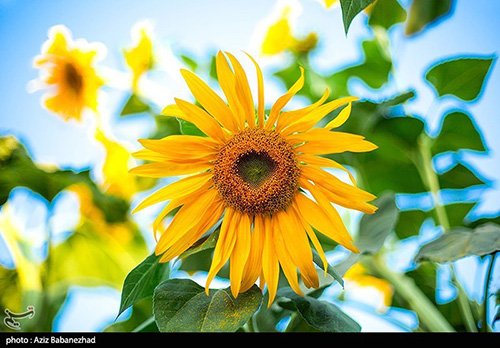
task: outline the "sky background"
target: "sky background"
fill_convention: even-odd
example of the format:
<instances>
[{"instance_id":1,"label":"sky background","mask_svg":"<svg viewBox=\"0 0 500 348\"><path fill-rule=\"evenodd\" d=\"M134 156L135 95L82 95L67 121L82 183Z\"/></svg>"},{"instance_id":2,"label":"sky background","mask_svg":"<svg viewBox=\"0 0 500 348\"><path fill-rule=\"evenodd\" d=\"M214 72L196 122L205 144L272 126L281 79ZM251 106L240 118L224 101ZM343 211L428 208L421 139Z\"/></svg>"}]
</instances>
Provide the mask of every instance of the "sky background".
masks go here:
<instances>
[{"instance_id":1,"label":"sky background","mask_svg":"<svg viewBox=\"0 0 500 348\"><path fill-rule=\"evenodd\" d=\"M38 72L32 68L33 58L37 55L50 27L61 23L70 29L74 37L103 43L107 48L107 55L100 65L112 71L126 72L122 49L131 45L130 30L135 23L146 19L152 22L156 39L176 53L186 52L204 60L219 49L234 52L245 50L258 58L267 77L281 66L286 66L285 59L266 59L258 55L259 30L276 10L277 2L266 0L240 1L169 1L153 0L87 1L65 0L38 1L0 0L0 135L13 134L20 138L36 162L56 164L62 168L83 169L97 167L103 160L104 151L97 142L91 140L89 123L66 122L41 108L40 103L41 92L30 93L30 81L38 77ZM459 0L450 16L421 34L409 39L403 36L403 26L395 26L389 33L393 42L392 51L395 64L396 82L391 88L375 91L368 90L360 82L352 81L353 94L369 99L380 100L396 94L395 86L402 92L411 89L416 89L419 99L409 104L409 111L428 120L428 130L432 135L438 130L441 117L446 111L459 106L471 113L482 132L488 149L488 155L463 154L463 159L474 166L480 175L491 182L490 188L479 193L479 203L472 215L498 215L500 207L500 138L497 134L500 124L497 103L500 92L500 69L497 61L490 72L487 86L481 98L476 102L463 104L453 98L444 98L436 104L434 91L424 82L423 75L430 66L446 58L464 55L498 55L500 44L498 13L500 9L500 2L488 0L465 1ZM327 11L318 0L297 1L301 8L297 15L294 32L298 37L315 30L321 39L320 46L311 59L319 71L332 72L362 60L359 42L372 36L371 30L365 26L366 16L360 15L354 19L347 39L344 32L339 7ZM119 305L119 292L107 289L94 289L90 291L75 289L59 317L56 329L62 331L102 329L113 318ZM133 117L118 121L113 112L119 110L125 99L124 91L107 88L106 106L115 135L130 144L131 148L138 148L137 138L146 136L154 124ZM176 76L161 72L151 77L156 83L176 95L186 94L186 86L177 83ZM397 328L389 322L374 323L358 308L345 309L363 323L364 330L392 330ZM76 320L88 305L106 309L99 316L83 321ZM270 80L266 85L272 98L285 90L277 80ZM24 190L18 190L18 205L36 204ZM480 263L464 260L457 266L480 271L484 268ZM43 212L38 220L30 217L34 229L43 218ZM404 318L412 326L411 313ZM62 205L72 206L69 197ZM474 287L470 285L469 294L473 293ZM409 1L400 1L405 6ZM62 207L63 212L71 211ZM165 93L165 101L170 97Z\"/></svg>"}]
</instances>

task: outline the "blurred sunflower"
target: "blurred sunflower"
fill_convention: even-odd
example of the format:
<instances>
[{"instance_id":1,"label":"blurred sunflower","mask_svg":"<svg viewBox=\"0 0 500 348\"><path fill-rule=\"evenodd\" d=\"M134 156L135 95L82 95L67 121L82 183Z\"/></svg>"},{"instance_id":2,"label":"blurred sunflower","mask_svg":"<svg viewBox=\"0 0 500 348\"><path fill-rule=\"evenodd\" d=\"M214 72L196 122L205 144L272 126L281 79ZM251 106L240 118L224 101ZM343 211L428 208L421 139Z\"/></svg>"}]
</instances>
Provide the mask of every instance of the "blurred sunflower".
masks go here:
<instances>
[{"instance_id":1,"label":"blurred sunflower","mask_svg":"<svg viewBox=\"0 0 500 348\"><path fill-rule=\"evenodd\" d=\"M44 95L43 104L49 110L61 116L66 120L72 119L81 120L82 111L86 108L97 111L97 96L99 88L103 85L103 80L97 75L95 64L100 58L100 54L104 49L97 44L90 44L83 40L73 41L69 30L65 26L53 26L49 31L49 39L43 44L41 55L34 58L34 67L42 70L40 80L45 88L49 87L52 91Z\"/></svg>"},{"instance_id":2,"label":"blurred sunflower","mask_svg":"<svg viewBox=\"0 0 500 348\"><path fill-rule=\"evenodd\" d=\"M325 103L329 95L327 90L315 104L293 111L281 111L304 84L304 70L296 83L271 106L269 114L265 114L263 76L258 64L251 58L257 71L258 91L257 113L245 71L237 59L232 54L219 52L216 58L216 67L219 83L227 99L227 103L194 74L185 70L180 71L201 107L180 99L163 110L164 115L177 117L195 124L207 137L183 135L174 135L158 140L138 140L145 148L133 154L136 158L153 162L132 169L132 173L155 178L192 174L156 191L136 207L135 212L157 203L170 200L153 224L155 236L160 233L155 252L163 255L160 261L167 262L185 251L222 218L219 234L206 284L207 293L210 282L229 259L231 290L234 297L250 288L260 276L261 288L266 282L271 305L277 290L280 266L294 291L302 295L298 280L297 268L305 286L317 288L319 284L310 242L318 252L326 269L327 261L314 229L354 252L359 252L332 203L372 214L377 208L366 202L376 198L371 194L346 183L321 168L335 168L347 171L341 164L318 155L346 152L362 152L374 150L376 146L359 135L330 131L347 121L355 97L348 97ZM312 128L333 110L345 105L338 116L322 128ZM162 225L163 219L176 207L180 208L166 229Z\"/></svg>"},{"instance_id":3,"label":"blurred sunflower","mask_svg":"<svg viewBox=\"0 0 500 348\"><path fill-rule=\"evenodd\" d=\"M124 51L125 60L132 73L132 89L137 93L139 79L144 73L153 68L155 60L153 53L153 45L151 24L148 22L140 22L132 28L132 34L134 45Z\"/></svg>"},{"instance_id":4,"label":"blurred sunflower","mask_svg":"<svg viewBox=\"0 0 500 348\"><path fill-rule=\"evenodd\" d=\"M317 46L318 40L317 34L313 32L309 33L304 39L297 39L292 33L291 15L293 8L290 6L284 6L278 19L270 25L265 33L261 49L262 54L267 55L275 55L285 51L290 51L299 54L304 54L309 52Z\"/></svg>"}]
</instances>

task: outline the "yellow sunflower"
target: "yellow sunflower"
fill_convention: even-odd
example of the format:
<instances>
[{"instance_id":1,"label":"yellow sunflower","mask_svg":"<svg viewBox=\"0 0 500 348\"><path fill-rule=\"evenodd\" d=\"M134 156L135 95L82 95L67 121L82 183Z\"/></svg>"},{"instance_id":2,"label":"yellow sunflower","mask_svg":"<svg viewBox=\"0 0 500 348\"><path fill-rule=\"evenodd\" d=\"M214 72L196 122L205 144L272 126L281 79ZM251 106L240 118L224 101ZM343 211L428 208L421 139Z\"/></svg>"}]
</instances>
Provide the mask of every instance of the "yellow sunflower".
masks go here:
<instances>
[{"instance_id":1,"label":"yellow sunflower","mask_svg":"<svg viewBox=\"0 0 500 348\"><path fill-rule=\"evenodd\" d=\"M283 111L285 106L304 84L304 70L294 85L274 103L267 116L265 112L263 77L258 64L249 56L256 68L258 87L256 111L246 74L239 61L232 54L219 52L216 58L216 67L219 84L226 98L227 103L197 76L186 70L180 71L200 106L180 99L163 110L163 114L180 118L195 124L206 136L174 135L158 140L138 140L145 148L133 154L136 158L152 162L131 169L134 174L156 178L183 175L187 176L153 193L135 208L135 212L160 202L169 201L154 222L155 236L159 235L155 252L162 256L159 262L167 262L185 251L222 218L221 226L206 284L207 294L209 284L229 259L231 291L234 297L247 290L260 278L261 289L267 283L270 305L273 301L277 290L280 267L291 286L298 294L303 294L299 286L298 271L305 286L317 288L319 284L317 272L314 265L311 244L319 254L326 269L327 261L316 233L321 233L354 252L358 250L332 203L371 214L377 209L367 202L373 200L375 196L343 181L321 168L347 169L333 160L319 156L325 154L371 151L377 147L360 136L331 130L342 125L348 118L355 97L347 97L326 103L328 91L314 104L297 110ZM340 106L345 106L336 118L321 128L313 128L321 119ZM162 222L170 211L180 208L166 229Z\"/></svg>"},{"instance_id":2,"label":"yellow sunflower","mask_svg":"<svg viewBox=\"0 0 500 348\"><path fill-rule=\"evenodd\" d=\"M96 111L97 107L97 96L98 90L103 84L103 80L96 74L95 64L98 59L98 53L103 49L95 44L90 44L81 40L73 41L69 30L63 26L54 26L49 32L49 38L42 47L42 54L36 57L34 61L34 67L43 71L41 78L42 84L52 90L44 96L43 105L49 110L61 116L66 120L72 119L81 120L82 111L86 108Z\"/></svg>"}]
</instances>

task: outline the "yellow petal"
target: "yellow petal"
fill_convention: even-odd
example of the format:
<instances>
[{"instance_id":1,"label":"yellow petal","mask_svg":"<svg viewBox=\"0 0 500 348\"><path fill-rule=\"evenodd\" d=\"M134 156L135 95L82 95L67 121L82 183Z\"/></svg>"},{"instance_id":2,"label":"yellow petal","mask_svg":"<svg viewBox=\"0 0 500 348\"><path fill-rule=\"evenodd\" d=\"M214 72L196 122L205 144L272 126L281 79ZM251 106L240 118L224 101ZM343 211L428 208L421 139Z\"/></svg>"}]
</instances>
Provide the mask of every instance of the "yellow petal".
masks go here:
<instances>
[{"instance_id":1,"label":"yellow petal","mask_svg":"<svg viewBox=\"0 0 500 348\"><path fill-rule=\"evenodd\" d=\"M283 132L284 135L288 135L297 132L303 132L310 129L320 121L324 117L337 108L343 105L348 103L360 99L356 97L345 97L330 102L318 107L319 108L314 109L308 114L297 121L288 127Z\"/></svg>"},{"instance_id":2,"label":"yellow petal","mask_svg":"<svg viewBox=\"0 0 500 348\"><path fill-rule=\"evenodd\" d=\"M353 185L357 185L354 177L349 170L340 164L333 160L328 158L322 157L306 154L301 154L297 156L298 160L303 162L309 165L324 168L334 168L343 170L347 173Z\"/></svg>"},{"instance_id":3,"label":"yellow petal","mask_svg":"<svg viewBox=\"0 0 500 348\"><path fill-rule=\"evenodd\" d=\"M264 218L262 215L258 214L259 215L255 215L254 221L254 225L251 238L251 247L249 256L244 268L242 283L240 292L246 292L255 282L259 276L262 268L262 252L265 235Z\"/></svg>"},{"instance_id":4,"label":"yellow petal","mask_svg":"<svg viewBox=\"0 0 500 348\"><path fill-rule=\"evenodd\" d=\"M316 155L321 154L330 154L347 152L366 152L371 151L377 148L377 146L370 142L365 140L363 136L348 133L338 132L333 132L320 128L315 128L303 133L288 136L287 139L291 144L301 144L297 147L297 151L304 153Z\"/></svg>"},{"instance_id":5,"label":"yellow petal","mask_svg":"<svg viewBox=\"0 0 500 348\"><path fill-rule=\"evenodd\" d=\"M207 208L216 200L218 194L216 189L210 189L199 195L198 198L189 202L184 204L175 215L172 221L164 233L162 234L160 239L156 246L155 253L158 255L163 253L181 238L187 234L199 222Z\"/></svg>"},{"instance_id":6,"label":"yellow petal","mask_svg":"<svg viewBox=\"0 0 500 348\"><path fill-rule=\"evenodd\" d=\"M241 217L240 213L228 207L224 216L216 246L214 252L210 269L207 277L205 289L206 294L208 295L210 283L229 258L236 242L236 234L234 230L235 226L237 226Z\"/></svg>"},{"instance_id":7,"label":"yellow petal","mask_svg":"<svg viewBox=\"0 0 500 348\"><path fill-rule=\"evenodd\" d=\"M265 128L271 130L275 123L278 119L279 114L286 105L299 90L303 88L304 82L304 68L300 67L301 74L299 78L286 93L277 100L271 108L268 120L267 120Z\"/></svg>"},{"instance_id":8,"label":"yellow petal","mask_svg":"<svg viewBox=\"0 0 500 348\"><path fill-rule=\"evenodd\" d=\"M264 97L264 84L263 75L261 70L259 66L252 56L251 56L247 53L246 53L249 58L251 59L254 64L256 68L258 87L258 109L257 113L258 117L258 124L260 128L264 127L265 106Z\"/></svg>"},{"instance_id":9,"label":"yellow petal","mask_svg":"<svg viewBox=\"0 0 500 348\"><path fill-rule=\"evenodd\" d=\"M324 128L329 130L333 128L336 128L341 126L346 122L349 117L350 116L352 103L350 103L339 113L340 114L327 124Z\"/></svg>"},{"instance_id":10,"label":"yellow petal","mask_svg":"<svg viewBox=\"0 0 500 348\"><path fill-rule=\"evenodd\" d=\"M197 241L211 228L215 225L224 211L225 207L222 201L217 200L206 208L199 222L191 230L176 241L162 256L159 262L168 262L185 251Z\"/></svg>"},{"instance_id":11,"label":"yellow petal","mask_svg":"<svg viewBox=\"0 0 500 348\"><path fill-rule=\"evenodd\" d=\"M230 273L231 291L234 298L236 298L240 291L244 267L250 252L251 244L251 220L247 214L241 214L240 222L236 227L236 241L230 259Z\"/></svg>"},{"instance_id":12,"label":"yellow petal","mask_svg":"<svg viewBox=\"0 0 500 348\"><path fill-rule=\"evenodd\" d=\"M196 99L203 107L206 110L227 129L232 132L237 132L234 121L235 117L227 105L210 87L194 74L182 68L181 73L187 83L189 88Z\"/></svg>"},{"instance_id":13,"label":"yellow petal","mask_svg":"<svg viewBox=\"0 0 500 348\"><path fill-rule=\"evenodd\" d=\"M236 93L240 102L240 104L245 115L245 118L249 127L251 128L255 127L255 108L252 95L246 74L243 68L239 62L231 53L225 52L228 56L232 64L235 73Z\"/></svg>"},{"instance_id":14,"label":"yellow petal","mask_svg":"<svg viewBox=\"0 0 500 348\"><path fill-rule=\"evenodd\" d=\"M195 105L177 98L175 98L176 103L179 108L183 113L187 115L189 121L196 125L199 129L209 137L213 139L218 140L222 142L226 142L226 136L217 121L201 108Z\"/></svg>"},{"instance_id":15,"label":"yellow petal","mask_svg":"<svg viewBox=\"0 0 500 348\"><path fill-rule=\"evenodd\" d=\"M307 234L300 222L291 209L285 211L280 211L275 215L279 224L279 228L283 234L283 240L291 258L299 269L304 283L308 287L318 288L319 284L318 276L313 263L312 251L308 239Z\"/></svg>"},{"instance_id":16,"label":"yellow petal","mask_svg":"<svg viewBox=\"0 0 500 348\"><path fill-rule=\"evenodd\" d=\"M230 108L234 116L233 125L233 130L243 130L245 127L245 116L243 111L241 110L241 106L238 97L236 93L236 84L235 75L232 70L227 60L222 51L219 51L216 56L216 67L219 84L222 90L225 95L228 102Z\"/></svg>"},{"instance_id":17,"label":"yellow petal","mask_svg":"<svg viewBox=\"0 0 500 348\"><path fill-rule=\"evenodd\" d=\"M145 177L158 178L181 175L190 174L206 170L212 168L213 164L209 162L203 161L205 162L191 163L152 163L146 164L133 168L129 173Z\"/></svg>"},{"instance_id":18,"label":"yellow petal","mask_svg":"<svg viewBox=\"0 0 500 348\"><path fill-rule=\"evenodd\" d=\"M201 158L213 156L218 153L218 149L219 143L210 138L197 136L179 135L173 135L157 140L143 139L137 140L146 148L165 156L170 160L182 158L187 158L191 159L196 158ZM140 155L145 154L142 151Z\"/></svg>"},{"instance_id":19,"label":"yellow petal","mask_svg":"<svg viewBox=\"0 0 500 348\"><path fill-rule=\"evenodd\" d=\"M262 269L263 277L267 285L269 299L268 302L268 308L272 303L276 295L279 277L279 265L278 260L276 254L274 243L274 230L272 225L271 218L265 218L265 238L263 250L262 261Z\"/></svg>"},{"instance_id":20,"label":"yellow petal","mask_svg":"<svg viewBox=\"0 0 500 348\"><path fill-rule=\"evenodd\" d=\"M329 95L329 91L330 90L326 89L322 97L316 102L303 108L295 110L289 111L284 111L280 116L276 127L276 131L279 132L284 128L291 124L292 124L308 114L319 106L323 104Z\"/></svg>"},{"instance_id":21,"label":"yellow petal","mask_svg":"<svg viewBox=\"0 0 500 348\"><path fill-rule=\"evenodd\" d=\"M323 209L317 204L302 194L297 194L294 199L295 203L305 220L313 227L320 232L353 252L358 252L356 247L345 239L344 233L340 232L343 226L337 225L333 222Z\"/></svg>"},{"instance_id":22,"label":"yellow petal","mask_svg":"<svg viewBox=\"0 0 500 348\"><path fill-rule=\"evenodd\" d=\"M173 183L165 187L160 189L154 193L149 196L136 207L133 211L133 213L137 212L145 208L157 203L168 200L173 199L191 194L196 191L203 186L212 179L213 173L201 173L188 177L184 178Z\"/></svg>"}]
</instances>

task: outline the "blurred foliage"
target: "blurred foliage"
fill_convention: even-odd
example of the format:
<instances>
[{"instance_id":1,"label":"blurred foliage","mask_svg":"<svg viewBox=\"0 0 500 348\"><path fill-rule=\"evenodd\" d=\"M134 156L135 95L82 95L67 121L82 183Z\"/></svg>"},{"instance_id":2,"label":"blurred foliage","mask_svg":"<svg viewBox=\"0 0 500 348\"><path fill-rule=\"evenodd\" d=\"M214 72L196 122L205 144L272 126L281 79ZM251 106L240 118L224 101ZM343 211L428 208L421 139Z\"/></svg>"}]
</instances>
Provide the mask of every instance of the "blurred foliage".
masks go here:
<instances>
[{"instance_id":1,"label":"blurred foliage","mask_svg":"<svg viewBox=\"0 0 500 348\"><path fill-rule=\"evenodd\" d=\"M500 248L500 217L486 217L473 221L467 218L477 201L443 203L442 189L468 190L472 187L484 187L490 183L459 156L454 157L455 163L445 171L436 171L433 160L438 156L466 151L485 154L488 148L466 105L479 99L496 58L492 56L471 55L466 57L447 58L431 66L423 77L433 91L438 104L448 95L462 102L459 108L447 111L441 116L439 133L428 135L425 119L408 113L406 105L420 98L415 91L401 91L383 100L362 100L354 102L350 119L338 130L362 135L379 147L376 151L352 155L348 153L327 156L355 170L358 185L379 197L375 203L379 210L373 215L364 215L356 223L356 244L361 252L327 268L319 290L306 290L306 297L297 296L288 286L282 275L276 301L266 308L267 295L255 286L235 299L227 289L210 289L208 297L203 288L188 279L169 279L179 270L192 274L208 270L219 229L218 223L172 264L160 264L156 255L149 252L139 227L130 216L130 200L134 194L153 188L157 180L141 181L126 177L129 155L126 148L103 133L101 141L107 151L107 162L121 169L114 174L102 168L106 183L98 184L87 169L79 172L36 164L21 143L13 136L0 137L0 230L15 263L15 269L0 267L1 307L21 311L29 304L36 304L40 318L25 330L48 332L72 285L91 286L105 285L123 290L118 317L128 309L130 316L109 326L105 331L246 331L277 332L279 324L289 319L285 331L317 332L360 331L362 327L334 304L321 297L329 287L349 280L348 271L359 266L371 282L381 284L394 293L391 306L413 310L419 319L417 331L487 331L492 323L484 323L488 305L468 298L452 271L452 284L457 288L458 296L443 304L436 300L437 270L458 259L469 256L485 257L491 254L490 269ZM387 32L398 25L409 36L431 29L452 10L453 1L413 0L407 9L398 0L339 0L346 34L356 15L366 16L373 35L361 42L362 60L325 73L318 72L308 59L322 39L312 32L300 40L293 37L285 12L268 40L280 42L280 35L289 36L288 44L275 48L266 54L290 53L288 64L275 70L274 77L286 88L290 88L300 75L299 65L306 70L305 85L298 94L312 103L320 99L327 87L330 91L329 100L350 94L352 81L357 80L374 92L392 86L396 73ZM16 187L26 187L47 201L50 210L55 199L63 190L75 193L80 201L80 221L68 237L57 245L47 235L48 251L45 261L38 262L29 258L30 241L23 239L8 212L9 193ZM179 134L204 135L195 125L171 116L164 116L140 89L140 82L155 65L152 34L139 28L139 35L134 46L126 50L127 64L132 72L130 90L124 94L123 105L116 113L120 121L131 116L153 118L155 126L149 138L156 139ZM429 219L443 231L438 238L422 246L415 257L415 268L403 272L392 271L384 262L385 253L398 248L398 242L419 236L423 225ZM183 52L178 58L191 70L209 77L212 84L216 78L215 60L211 57L207 62ZM396 203L400 194L412 197L425 195L432 199L432 208L401 210ZM338 250L336 243L324 237L320 239L326 252ZM490 278L486 279L485 298L500 296L490 290ZM319 123L326 124L339 114L334 111ZM229 275L227 264L218 275L223 278ZM318 255L313 256L318 268L324 267ZM346 296L339 296L336 301L346 300Z\"/></svg>"}]
</instances>

